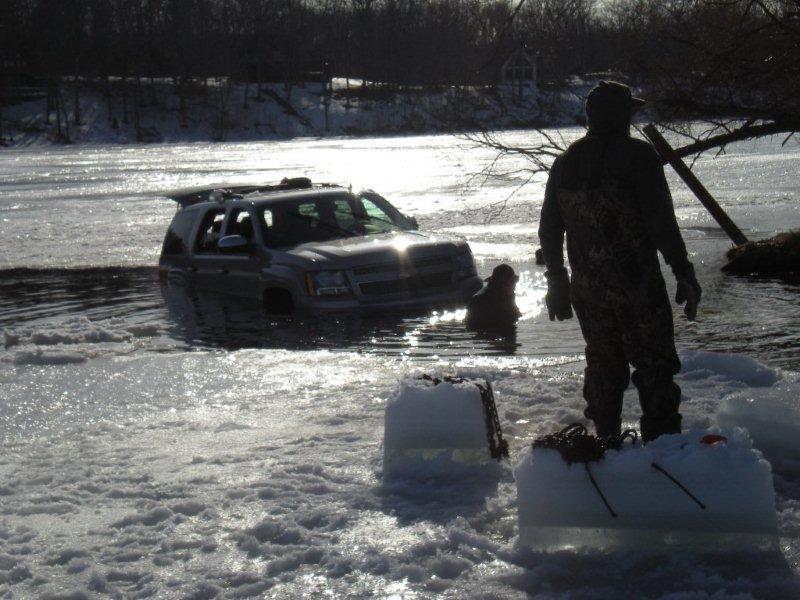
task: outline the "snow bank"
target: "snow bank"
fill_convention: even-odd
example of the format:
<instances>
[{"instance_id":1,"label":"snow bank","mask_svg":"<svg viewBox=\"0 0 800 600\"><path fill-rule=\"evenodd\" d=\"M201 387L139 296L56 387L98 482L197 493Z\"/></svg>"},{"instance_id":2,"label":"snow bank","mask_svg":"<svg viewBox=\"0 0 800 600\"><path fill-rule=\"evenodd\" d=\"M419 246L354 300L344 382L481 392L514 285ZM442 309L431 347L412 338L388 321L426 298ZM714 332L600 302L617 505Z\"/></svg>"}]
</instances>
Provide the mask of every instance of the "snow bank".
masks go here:
<instances>
[{"instance_id":1,"label":"snow bank","mask_svg":"<svg viewBox=\"0 0 800 600\"><path fill-rule=\"evenodd\" d=\"M457 476L476 467L487 467L493 462L490 455L483 406L479 389L470 382L454 384L443 382L437 385L418 379L407 379L401 383L399 391L386 405L384 424L384 477L414 477Z\"/></svg>"},{"instance_id":2,"label":"snow bank","mask_svg":"<svg viewBox=\"0 0 800 600\"><path fill-rule=\"evenodd\" d=\"M690 394L690 401L681 406L687 408L694 405L713 415L713 421L721 428L741 427L748 431L755 447L759 449L772 464L772 469L783 473L800 471L800 388L800 376L796 373L773 368L745 355L702 352L693 352L682 355L681 385L685 388L688 381L697 388Z\"/></svg>"},{"instance_id":3,"label":"snow bank","mask_svg":"<svg viewBox=\"0 0 800 600\"><path fill-rule=\"evenodd\" d=\"M723 432L729 441L708 445L700 443L700 438L709 432L697 430L681 435L664 436L649 444L606 453L605 459L589 464L593 478L618 516L613 517L594 488L583 464L568 465L556 450L525 448L514 471L517 488L520 543L534 546L567 545L614 545L630 543L632 537L639 543L649 538L656 542L706 542L710 534L738 534L741 539L767 541L777 535L777 521L771 467L754 449L744 429ZM680 482L706 506L704 510L663 473L652 467L657 463Z\"/></svg>"},{"instance_id":4,"label":"snow bank","mask_svg":"<svg viewBox=\"0 0 800 600\"><path fill-rule=\"evenodd\" d=\"M800 408L798 404L800 390L788 382L767 390L748 389L728 395L721 403L716 415L717 424L722 427L745 427L752 437L754 445L762 451L777 471L800 471Z\"/></svg>"},{"instance_id":5,"label":"snow bank","mask_svg":"<svg viewBox=\"0 0 800 600\"><path fill-rule=\"evenodd\" d=\"M780 373L748 356L739 354L703 352L697 351L681 355L682 367L681 373L684 379L699 379L714 377L740 382L751 387L770 387L780 379Z\"/></svg>"}]
</instances>

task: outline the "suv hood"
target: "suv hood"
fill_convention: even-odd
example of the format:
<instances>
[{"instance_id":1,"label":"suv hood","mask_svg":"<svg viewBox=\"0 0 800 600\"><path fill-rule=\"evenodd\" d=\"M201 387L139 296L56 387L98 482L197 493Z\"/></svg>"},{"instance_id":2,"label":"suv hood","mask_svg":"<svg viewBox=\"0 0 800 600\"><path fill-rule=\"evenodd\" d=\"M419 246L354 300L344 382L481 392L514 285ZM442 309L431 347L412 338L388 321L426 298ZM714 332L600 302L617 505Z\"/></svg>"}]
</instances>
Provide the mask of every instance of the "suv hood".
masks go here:
<instances>
[{"instance_id":1,"label":"suv hood","mask_svg":"<svg viewBox=\"0 0 800 600\"><path fill-rule=\"evenodd\" d=\"M468 248L467 243L459 238L420 232L392 232L383 234L361 236L331 240L323 242L312 242L296 246L286 252L291 255L314 262L344 268L395 261L404 253L412 254L416 258L461 252Z\"/></svg>"}]
</instances>

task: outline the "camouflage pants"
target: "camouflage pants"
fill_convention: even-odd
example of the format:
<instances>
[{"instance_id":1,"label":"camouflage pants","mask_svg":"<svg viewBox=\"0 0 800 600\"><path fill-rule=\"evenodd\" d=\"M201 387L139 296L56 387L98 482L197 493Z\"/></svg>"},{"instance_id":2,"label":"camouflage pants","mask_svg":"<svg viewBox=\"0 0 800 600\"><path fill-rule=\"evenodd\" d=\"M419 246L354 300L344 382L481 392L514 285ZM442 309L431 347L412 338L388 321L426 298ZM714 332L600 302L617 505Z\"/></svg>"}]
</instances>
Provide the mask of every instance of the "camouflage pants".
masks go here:
<instances>
[{"instance_id":1,"label":"camouflage pants","mask_svg":"<svg viewBox=\"0 0 800 600\"><path fill-rule=\"evenodd\" d=\"M621 293L597 282L581 282L579 278L573 278L572 301L586 344L586 366L583 395L587 403L585 415L594 421L598 435L612 435L620 430L623 394L630 381L629 364L635 368L632 379L638 391L642 412L640 427L644 440L653 439L662 433L680 433L681 416L678 411L681 395L680 389L672 379L681 367L674 345L672 312L663 278L659 273L643 281L636 289Z\"/></svg>"}]
</instances>

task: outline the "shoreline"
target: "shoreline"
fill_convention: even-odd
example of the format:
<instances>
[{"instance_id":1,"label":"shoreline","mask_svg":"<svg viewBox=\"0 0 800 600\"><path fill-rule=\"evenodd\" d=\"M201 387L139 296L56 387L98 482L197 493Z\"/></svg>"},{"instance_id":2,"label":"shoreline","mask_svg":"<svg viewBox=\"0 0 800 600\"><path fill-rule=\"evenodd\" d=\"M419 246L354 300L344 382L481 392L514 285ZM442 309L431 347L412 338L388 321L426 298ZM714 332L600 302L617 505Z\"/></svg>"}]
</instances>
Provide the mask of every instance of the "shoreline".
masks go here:
<instances>
[{"instance_id":1,"label":"shoreline","mask_svg":"<svg viewBox=\"0 0 800 600\"><path fill-rule=\"evenodd\" d=\"M318 83L297 84L290 89L274 84L255 95L252 86L239 84L221 84L199 92L188 102L177 94L173 85L157 83L144 101L131 108L131 99L88 86L78 97L64 104L57 113L50 111L44 98L29 100L3 108L0 148L87 146L104 144L137 145L180 143L225 143L287 141L307 138L317 140L415 136L575 126L581 125L582 105L580 98L586 83L576 87L551 91L531 90L521 95L507 87L395 91L378 98L348 96L339 88L326 95Z\"/></svg>"}]
</instances>

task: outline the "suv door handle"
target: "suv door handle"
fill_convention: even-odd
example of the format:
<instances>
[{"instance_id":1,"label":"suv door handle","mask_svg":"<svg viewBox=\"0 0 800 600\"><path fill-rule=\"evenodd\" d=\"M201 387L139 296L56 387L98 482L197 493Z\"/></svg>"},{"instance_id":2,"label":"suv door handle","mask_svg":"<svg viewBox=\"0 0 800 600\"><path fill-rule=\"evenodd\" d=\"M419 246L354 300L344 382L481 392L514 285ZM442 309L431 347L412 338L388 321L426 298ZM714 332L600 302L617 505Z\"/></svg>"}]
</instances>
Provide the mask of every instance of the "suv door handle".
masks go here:
<instances>
[{"instance_id":1,"label":"suv door handle","mask_svg":"<svg viewBox=\"0 0 800 600\"><path fill-rule=\"evenodd\" d=\"M219 268L218 273L223 275L227 275L229 272L228 268L224 267L220 267L222 268Z\"/></svg>"},{"instance_id":2,"label":"suv door handle","mask_svg":"<svg viewBox=\"0 0 800 600\"><path fill-rule=\"evenodd\" d=\"M197 267L193 265L190 265L187 269L188 271L192 273L196 273L197 271Z\"/></svg>"}]
</instances>

